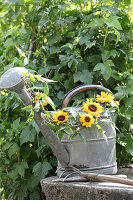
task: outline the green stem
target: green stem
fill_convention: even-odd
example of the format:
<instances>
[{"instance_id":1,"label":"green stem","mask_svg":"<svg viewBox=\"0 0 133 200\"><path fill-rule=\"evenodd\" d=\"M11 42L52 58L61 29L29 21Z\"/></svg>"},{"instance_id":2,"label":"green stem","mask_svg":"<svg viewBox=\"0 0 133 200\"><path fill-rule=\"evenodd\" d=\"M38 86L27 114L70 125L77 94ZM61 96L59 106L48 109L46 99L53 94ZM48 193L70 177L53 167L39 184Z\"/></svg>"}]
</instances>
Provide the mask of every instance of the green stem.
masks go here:
<instances>
[{"instance_id":1,"label":"green stem","mask_svg":"<svg viewBox=\"0 0 133 200\"><path fill-rule=\"evenodd\" d=\"M104 26L105 34L103 46L107 45L106 44L106 40L108 36L108 28Z\"/></svg>"},{"instance_id":2,"label":"green stem","mask_svg":"<svg viewBox=\"0 0 133 200\"><path fill-rule=\"evenodd\" d=\"M37 140L38 148L40 145L39 138L39 134L37 134Z\"/></svg>"},{"instance_id":3,"label":"green stem","mask_svg":"<svg viewBox=\"0 0 133 200\"><path fill-rule=\"evenodd\" d=\"M17 154L18 163L20 163L20 155L18 151Z\"/></svg>"}]
</instances>

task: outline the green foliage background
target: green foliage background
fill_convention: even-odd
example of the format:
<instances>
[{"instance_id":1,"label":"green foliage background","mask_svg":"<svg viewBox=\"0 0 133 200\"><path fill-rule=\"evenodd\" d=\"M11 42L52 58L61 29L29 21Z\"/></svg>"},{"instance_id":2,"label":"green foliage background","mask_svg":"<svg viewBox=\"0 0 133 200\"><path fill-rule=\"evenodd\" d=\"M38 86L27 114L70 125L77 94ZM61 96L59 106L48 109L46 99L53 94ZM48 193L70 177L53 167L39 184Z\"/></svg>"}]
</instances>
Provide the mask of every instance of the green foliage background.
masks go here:
<instances>
[{"instance_id":1,"label":"green foliage background","mask_svg":"<svg viewBox=\"0 0 133 200\"><path fill-rule=\"evenodd\" d=\"M117 118L117 125L120 131L117 135L117 160L118 164L132 160L133 152L133 59L133 25L131 22L131 14L132 8L130 0L116 0L112 1L104 0L95 1L77 0L8 0L0 0L0 73L1 75L7 70L14 67L24 67L35 71L47 78L53 79L58 82L49 85L50 91L50 96L58 107L63 97L70 89L83 84L100 84L109 89L116 94L116 98L120 99L120 110L122 114ZM23 106L17 95L6 90L0 92L0 177L1 199L18 200L37 200L41 199L41 193L39 181L47 176L53 175L56 168L57 162L44 138L41 135L35 123L25 124L28 113L21 110ZM81 93L74 99L85 98L86 93Z\"/></svg>"}]
</instances>

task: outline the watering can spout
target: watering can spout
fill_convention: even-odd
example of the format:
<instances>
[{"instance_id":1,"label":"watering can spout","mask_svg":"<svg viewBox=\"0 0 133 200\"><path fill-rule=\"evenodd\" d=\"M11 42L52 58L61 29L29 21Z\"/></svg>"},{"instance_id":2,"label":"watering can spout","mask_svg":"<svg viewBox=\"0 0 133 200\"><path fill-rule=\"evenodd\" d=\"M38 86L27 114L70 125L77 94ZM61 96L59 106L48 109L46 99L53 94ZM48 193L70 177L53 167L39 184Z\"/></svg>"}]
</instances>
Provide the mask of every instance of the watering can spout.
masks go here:
<instances>
[{"instance_id":1,"label":"watering can spout","mask_svg":"<svg viewBox=\"0 0 133 200\"><path fill-rule=\"evenodd\" d=\"M18 67L7 70L4 74L3 74L0 80L0 89L7 89L17 93L18 94L20 98L26 106L32 104L32 100L25 88L24 86L24 82L25 76L23 75L23 71L24 73L28 73L28 71L26 68L22 67ZM39 113L35 111L34 112L34 119L43 135L50 146L53 152L62 166L67 166L69 162L69 156L67 151L65 147L60 141L53 131L51 130L44 124L42 119Z\"/></svg>"},{"instance_id":2,"label":"watering can spout","mask_svg":"<svg viewBox=\"0 0 133 200\"><path fill-rule=\"evenodd\" d=\"M27 69L23 67L22 68L18 67L10 69L3 74L0 80L0 89L7 89L17 93L21 99L23 101L24 105L28 105L31 104L31 99L27 92L24 88L24 80L23 82L22 77L24 77L22 73L25 72L23 73L28 73Z\"/></svg>"}]
</instances>

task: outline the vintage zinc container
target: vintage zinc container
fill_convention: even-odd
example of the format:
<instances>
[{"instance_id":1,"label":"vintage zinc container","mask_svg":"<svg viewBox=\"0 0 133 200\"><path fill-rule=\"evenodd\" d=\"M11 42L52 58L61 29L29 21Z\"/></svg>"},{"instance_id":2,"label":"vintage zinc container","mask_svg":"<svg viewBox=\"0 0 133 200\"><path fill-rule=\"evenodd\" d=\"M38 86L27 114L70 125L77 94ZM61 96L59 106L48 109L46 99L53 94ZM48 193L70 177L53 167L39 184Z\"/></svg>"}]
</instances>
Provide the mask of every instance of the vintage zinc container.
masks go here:
<instances>
[{"instance_id":1,"label":"vintage zinc container","mask_svg":"<svg viewBox=\"0 0 133 200\"><path fill-rule=\"evenodd\" d=\"M92 124L91 130L89 130L85 129L81 130L81 134L85 137L86 141L86 143L84 143L78 135L70 141L67 137L68 136L63 136L62 142L65 146L68 152L69 156L69 166L74 166L86 172L90 172L106 174L115 174L117 173L116 152L116 131L114 126L111 122L109 117L105 116L101 116L101 117L98 123L102 128L105 133L107 141L103 136L103 134L98 135L98 130L96 126ZM94 90L101 90L106 92L110 92L109 90L100 86L96 85L84 85L86 86L81 86L69 92L65 97L62 102L61 108L67 107L67 105L72 96L82 91L89 90L87 89ZM57 174L60 175L63 170L63 169L60 168L62 167L59 162L58 165ZM104 119L109 122L105 124L105 123Z\"/></svg>"}]
</instances>

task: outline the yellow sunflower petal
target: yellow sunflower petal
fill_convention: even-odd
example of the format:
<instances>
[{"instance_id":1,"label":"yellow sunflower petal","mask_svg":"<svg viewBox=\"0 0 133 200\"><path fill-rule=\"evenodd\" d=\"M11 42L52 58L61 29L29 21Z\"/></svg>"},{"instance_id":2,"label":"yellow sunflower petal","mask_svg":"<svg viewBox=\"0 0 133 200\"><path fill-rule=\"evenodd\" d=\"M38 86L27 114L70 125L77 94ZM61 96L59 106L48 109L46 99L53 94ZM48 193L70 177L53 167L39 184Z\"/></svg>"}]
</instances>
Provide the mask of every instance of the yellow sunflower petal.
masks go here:
<instances>
[{"instance_id":1,"label":"yellow sunflower petal","mask_svg":"<svg viewBox=\"0 0 133 200\"><path fill-rule=\"evenodd\" d=\"M53 121L56 121L57 122L57 126L58 125L67 121L69 117L68 118L68 113L63 111L64 110L59 110L57 113L56 111L54 116L53 114Z\"/></svg>"},{"instance_id":2,"label":"yellow sunflower petal","mask_svg":"<svg viewBox=\"0 0 133 200\"><path fill-rule=\"evenodd\" d=\"M99 116L101 112L102 114L103 110L102 106L98 103L94 102L91 100L89 100L87 99L86 103L83 104L83 108L82 106L84 112L88 112L88 114L95 116Z\"/></svg>"},{"instance_id":3,"label":"yellow sunflower petal","mask_svg":"<svg viewBox=\"0 0 133 200\"><path fill-rule=\"evenodd\" d=\"M48 101L47 98L44 103L44 105L45 107Z\"/></svg>"},{"instance_id":4,"label":"yellow sunflower petal","mask_svg":"<svg viewBox=\"0 0 133 200\"><path fill-rule=\"evenodd\" d=\"M35 103L39 101L39 97L37 95L36 99L33 100L34 104Z\"/></svg>"},{"instance_id":5,"label":"yellow sunflower petal","mask_svg":"<svg viewBox=\"0 0 133 200\"><path fill-rule=\"evenodd\" d=\"M42 96L46 98L42 99L45 101L43 103L45 107L48 101L48 99L46 95Z\"/></svg>"},{"instance_id":6,"label":"yellow sunflower petal","mask_svg":"<svg viewBox=\"0 0 133 200\"><path fill-rule=\"evenodd\" d=\"M101 95L97 95L96 97L96 101L100 103L110 102L110 101L114 100L114 96L110 93L106 92L105 94L105 92L101 92Z\"/></svg>"},{"instance_id":7,"label":"yellow sunflower petal","mask_svg":"<svg viewBox=\"0 0 133 200\"><path fill-rule=\"evenodd\" d=\"M87 114L83 114L81 115L80 116L80 121L82 124L82 126L91 127L92 124L94 124L94 120L93 116Z\"/></svg>"},{"instance_id":8,"label":"yellow sunflower petal","mask_svg":"<svg viewBox=\"0 0 133 200\"><path fill-rule=\"evenodd\" d=\"M116 105L119 106L120 105L119 101L115 101Z\"/></svg>"}]
</instances>

